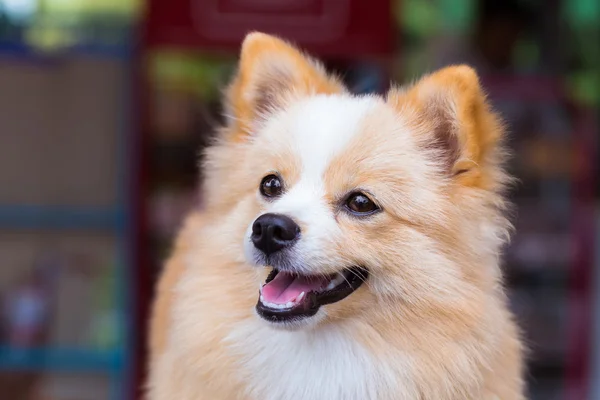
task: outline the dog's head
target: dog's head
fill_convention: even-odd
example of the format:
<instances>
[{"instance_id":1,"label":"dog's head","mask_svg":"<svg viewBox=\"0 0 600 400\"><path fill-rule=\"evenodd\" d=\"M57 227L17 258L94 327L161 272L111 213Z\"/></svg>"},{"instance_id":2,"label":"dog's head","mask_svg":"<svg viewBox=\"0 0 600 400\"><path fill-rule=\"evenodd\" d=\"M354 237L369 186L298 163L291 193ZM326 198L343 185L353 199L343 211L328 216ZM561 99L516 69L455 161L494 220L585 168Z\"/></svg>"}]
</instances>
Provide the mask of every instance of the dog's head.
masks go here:
<instances>
[{"instance_id":1,"label":"dog's head","mask_svg":"<svg viewBox=\"0 0 600 400\"><path fill-rule=\"evenodd\" d=\"M319 64L279 38L253 32L243 42L239 69L226 94L226 124L216 145L208 152L206 185L209 211L222 216L221 227L231 240L233 251L243 252L247 264L261 271L260 282L244 282L248 285L260 285L256 308L259 315L276 326L297 327L350 317L444 313L469 313L464 306L478 300L479 294L497 284L497 256L508 226L500 214L504 204L500 194L506 179L501 167L501 125L488 107L475 72L467 66L450 67L427 76L408 88L393 89L385 96L353 96Z\"/></svg>"}]
</instances>

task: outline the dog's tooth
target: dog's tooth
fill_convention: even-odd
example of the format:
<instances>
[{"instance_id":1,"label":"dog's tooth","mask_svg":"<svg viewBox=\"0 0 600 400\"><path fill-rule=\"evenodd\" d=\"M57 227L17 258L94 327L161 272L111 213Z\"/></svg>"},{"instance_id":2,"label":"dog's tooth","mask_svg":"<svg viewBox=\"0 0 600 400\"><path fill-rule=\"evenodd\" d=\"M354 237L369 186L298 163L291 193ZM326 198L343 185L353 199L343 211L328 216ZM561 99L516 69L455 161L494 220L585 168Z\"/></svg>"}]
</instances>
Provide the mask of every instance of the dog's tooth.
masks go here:
<instances>
[{"instance_id":1,"label":"dog's tooth","mask_svg":"<svg viewBox=\"0 0 600 400\"><path fill-rule=\"evenodd\" d=\"M343 275L339 274L328 284L326 289L329 290L330 290L341 284L344 280L345 279Z\"/></svg>"},{"instance_id":2,"label":"dog's tooth","mask_svg":"<svg viewBox=\"0 0 600 400\"><path fill-rule=\"evenodd\" d=\"M296 300L290 301L286 303L279 304L277 303L273 303L266 301L262 295L260 296L260 300L263 305L270 308L277 309L284 309L291 308L294 306L295 302L300 300L304 297L305 293L303 291L297 298Z\"/></svg>"},{"instance_id":3,"label":"dog's tooth","mask_svg":"<svg viewBox=\"0 0 600 400\"><path fill-rule=\"evenodd\" d=\"M303 298L305 296L305 292L304 291L302 292L297 296L295 300L296 302L300 302Z\"/></svg>"},{"instance_id":4,"label":"dog's tooth","mask_svg":"<svg viewBox=\"0 0 600 400\"><path fill-rule=\"evenodd\" d=\"M326 288L326 290L330 290L336 287L342 281L339 281L339 277L337 277L330 281Z\"/></svg>"}]
</instances>

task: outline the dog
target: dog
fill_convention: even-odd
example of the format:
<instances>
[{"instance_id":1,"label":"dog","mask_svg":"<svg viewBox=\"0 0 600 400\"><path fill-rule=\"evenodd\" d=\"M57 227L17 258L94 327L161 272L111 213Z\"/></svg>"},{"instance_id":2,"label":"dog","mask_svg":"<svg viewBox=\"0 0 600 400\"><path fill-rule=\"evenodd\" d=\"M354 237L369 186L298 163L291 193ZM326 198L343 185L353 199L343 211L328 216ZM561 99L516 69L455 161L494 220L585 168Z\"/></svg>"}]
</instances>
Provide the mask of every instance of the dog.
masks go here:
<instances>
[{"instance_id":1,"label":"dog","mask_svg":"<svg viewBox=\"0 0 600 400\"><path fill-rule=\"evenodd\" d=\"M499 263L511 230L505 193L511 179L504 169L503 124L487 103L476 72L468 66L450 66L426 76L410 86L391 88L386 96L354 96L319 63L283 39L257 32L248 34L242 43L239 67L224 95L226 121L204 159L204 210L191 212L183 225L159 283L151 322L150 367L147 390L149 400L481 400L524 400L522 348L519 331L508 308Z\"/></svg>"}]
</instances>

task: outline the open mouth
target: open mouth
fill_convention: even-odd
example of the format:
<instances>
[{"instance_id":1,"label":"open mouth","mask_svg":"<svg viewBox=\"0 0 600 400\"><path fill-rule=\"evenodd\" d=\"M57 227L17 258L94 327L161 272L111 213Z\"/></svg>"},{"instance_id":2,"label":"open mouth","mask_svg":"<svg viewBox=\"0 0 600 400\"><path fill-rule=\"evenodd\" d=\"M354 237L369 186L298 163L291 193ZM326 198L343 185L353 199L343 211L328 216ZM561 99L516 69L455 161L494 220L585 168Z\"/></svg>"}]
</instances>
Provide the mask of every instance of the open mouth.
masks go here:
<instances>
[{"instance_id":1,"label":"open mouth","mask_svg":"<svg viewBox=\"0 0 600 400\"><path fill-rule=\"evenodd\" d=\"M320 276L300 275L275 269L270 273L261 289L256 309L261 317L271 322L286 322L297 320L315 315L322 305L338 302L357 290L368 277L368 271L361 267L356 267L328 276Z\"/></svg>"}]
</instances>

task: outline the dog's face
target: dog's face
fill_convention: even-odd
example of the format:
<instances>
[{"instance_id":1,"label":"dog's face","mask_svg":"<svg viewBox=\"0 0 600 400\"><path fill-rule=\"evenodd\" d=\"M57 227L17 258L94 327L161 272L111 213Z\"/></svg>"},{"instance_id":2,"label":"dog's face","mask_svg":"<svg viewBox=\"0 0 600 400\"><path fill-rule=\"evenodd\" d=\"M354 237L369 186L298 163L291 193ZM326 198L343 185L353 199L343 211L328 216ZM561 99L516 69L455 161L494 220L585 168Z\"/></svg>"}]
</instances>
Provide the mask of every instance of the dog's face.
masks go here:
<instances>
[{"instance_id":1,"label":"dog's face","mask_svg":"<svg viewBox=\"0 0 600 400\"><path fill-rule=\"evenodd\" d=\"M356 97L348 94L339 82L324 73L319 66L286 43L264 34L251 34L243 45L239 71L228 93L228 114L231 120L209 159L208 192L231 215L224 229L236 233L231 240L240 240L247 263L262 271L256 308L258 315L273 325L296 329L342 318L360 318L375 314L406 315L450 310L475 299L482 285L495 279L495 272L478 263L496 258L506 227L498 212L502 205L498 192L504 180L497 147L500 127L484 101L475 72L466 67L449 68L427 77L406 90L392 90L386 98L373 96Z\"/></svg>"}]
</instances>

